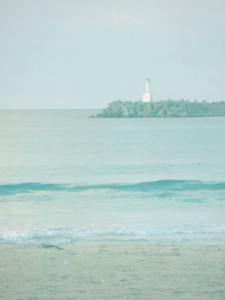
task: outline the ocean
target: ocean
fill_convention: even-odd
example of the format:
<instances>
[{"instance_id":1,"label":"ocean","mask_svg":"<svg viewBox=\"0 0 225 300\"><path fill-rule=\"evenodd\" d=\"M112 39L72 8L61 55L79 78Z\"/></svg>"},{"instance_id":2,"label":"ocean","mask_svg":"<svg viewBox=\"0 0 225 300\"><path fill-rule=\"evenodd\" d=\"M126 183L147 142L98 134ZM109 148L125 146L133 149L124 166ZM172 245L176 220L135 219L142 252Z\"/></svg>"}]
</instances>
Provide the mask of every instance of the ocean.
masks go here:
<instances>
[{"instance_id":1,"label":"ocean","mask_svg":"<svg viewBox=\"0 0 225 300\"><path fill-rule=\"evenodd\" d=\"M62 245L80 242L124 242L147 243L159 245L218 245L225 244L225 117L197 118L170 118L100 119L87 117L100 111L94 110L13 110L0 112L0 244L37 245Z\"/></svg>"}]
</instances>

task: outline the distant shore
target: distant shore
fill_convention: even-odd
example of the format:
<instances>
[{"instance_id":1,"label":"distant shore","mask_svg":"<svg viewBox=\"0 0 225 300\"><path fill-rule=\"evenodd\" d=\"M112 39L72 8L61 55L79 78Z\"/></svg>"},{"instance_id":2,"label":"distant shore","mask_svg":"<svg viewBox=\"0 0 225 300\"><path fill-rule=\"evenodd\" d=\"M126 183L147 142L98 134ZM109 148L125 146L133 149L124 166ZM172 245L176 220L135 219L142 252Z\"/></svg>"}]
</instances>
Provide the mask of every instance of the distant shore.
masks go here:
<instances>
[{"instance_id":1,"label":"distant shore","mask_svg":"<svg viewBox=\"0 0 225 300\"><path fill-rule=\"evenodd\" d=\"M23 245L1 244L0 253L0 291L2 300L25 299L52 299L56 300L67 299L77 299L81 300L104 299L110 300L117 299L136 299L143 300L152 299L183 300L187 299L200 300L224 299L225 291L225 250L223 246L206 246L153 245L146 243L96 243L77 243L58 247L52 246Z\"/></svg>"},{"instance_id":2,"label":"distant shore","mask_svg":"<svg viewBox=\"0 0 225 300\"><path fill-rule=\"evenodd\" d=\"M155 117L159 118L166 117L204 117L221 116L225 116L225 101L211 103L207 102L193 102L181 100L179 101L168 100L164 101L150 102L145 103L140 101L135 102L127 101L119 101L121 100L110 103L101 113L91 117L102 118L150 118Z\"/></svg>"}]
</instances>

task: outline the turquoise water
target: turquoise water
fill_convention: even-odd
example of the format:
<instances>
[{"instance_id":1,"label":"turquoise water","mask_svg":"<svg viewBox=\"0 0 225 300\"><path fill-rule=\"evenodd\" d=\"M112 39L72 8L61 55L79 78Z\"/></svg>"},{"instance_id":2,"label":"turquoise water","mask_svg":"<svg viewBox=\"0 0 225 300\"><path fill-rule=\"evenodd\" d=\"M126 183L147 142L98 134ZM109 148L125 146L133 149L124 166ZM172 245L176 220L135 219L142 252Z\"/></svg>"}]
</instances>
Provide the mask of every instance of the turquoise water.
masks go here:
<instances>
[{"instance_id":1,"label":"turquoise water","mask_svg":"<svg viewBox=\"0 0 225 300\"><path fill-rule=\"evenodd\" d=\"M81 241L145 241L153 243L178 244L190 243L201 244L225 244L225 117L216 118L110 119L95 119L86 117L97 111L85 110L38 110L36 111L0 111L0 243L9 243L60 244Z\"/></svg>"}]
</instances>

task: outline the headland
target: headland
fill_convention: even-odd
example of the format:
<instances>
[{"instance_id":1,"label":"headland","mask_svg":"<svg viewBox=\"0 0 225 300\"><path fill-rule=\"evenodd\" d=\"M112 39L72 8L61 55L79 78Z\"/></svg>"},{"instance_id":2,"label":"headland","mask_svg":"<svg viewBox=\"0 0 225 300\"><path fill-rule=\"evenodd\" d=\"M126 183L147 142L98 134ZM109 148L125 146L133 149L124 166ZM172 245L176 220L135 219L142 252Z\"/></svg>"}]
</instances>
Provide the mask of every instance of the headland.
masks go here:
<instances>
[{"instance_id":1,"label":"headland","mask_svg":"<svg viewBox=\"0 0 225 300\"><path fill-rule=\"evenodd\" d=\"M130 101L123 101L120 100L111 102L101 113L91 117L104 118L149 118L176 117L204 117L221 116L225 116L225 101L215 102L196 102L198 101L192 102L185 100L167 100L146 102L138 101L134 102Z\"/></svg>"}]
</instances>

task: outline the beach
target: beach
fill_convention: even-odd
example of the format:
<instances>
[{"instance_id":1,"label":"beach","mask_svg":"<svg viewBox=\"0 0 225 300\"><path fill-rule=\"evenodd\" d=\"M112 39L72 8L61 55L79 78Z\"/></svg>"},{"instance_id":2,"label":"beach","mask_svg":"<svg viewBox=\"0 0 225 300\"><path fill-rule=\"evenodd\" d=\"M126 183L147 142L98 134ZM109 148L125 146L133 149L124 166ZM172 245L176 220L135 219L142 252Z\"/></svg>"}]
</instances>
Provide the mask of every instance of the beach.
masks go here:
<instances>
[{"instance_id":1,"label":"beach","mask_svg":"<svg viewBox=\"0 0 225 300\"><path fill-rule=\"evenodd\" d=\"M155 299L201 299L225 299L225 251L224 246L173 245L154 245L146 243L92 243L77 243L59 246L49 245L1 245L0 256L0 287L2 300L27 299Z\"/></svg>"},{"instance_id":2,"label":"beach","mask_svg":"<svg viewBox=\"0 0 225 300\"><path fill-rule=\"evenodd\" d=\"M0 0L0 239L0 300L225 300L225 35L225 0L172 0L113 1L49 0Z\"/></svg>"},{"instance_id":3,"label":"beach","mask_svg":"<svg viewBox=\"0 0 225 300\"><path fill-rule=\"evenodd\" d=\"M151 118L119 119L87 118L98 112L87 110L49 110L19 111L1 111L0 150L1 163L0 182L0 300L115 300L146 300L225 300L225 183L224 176L225 162L224 158L225 140L224 118Z\"/></svg>"}]
</instances>

